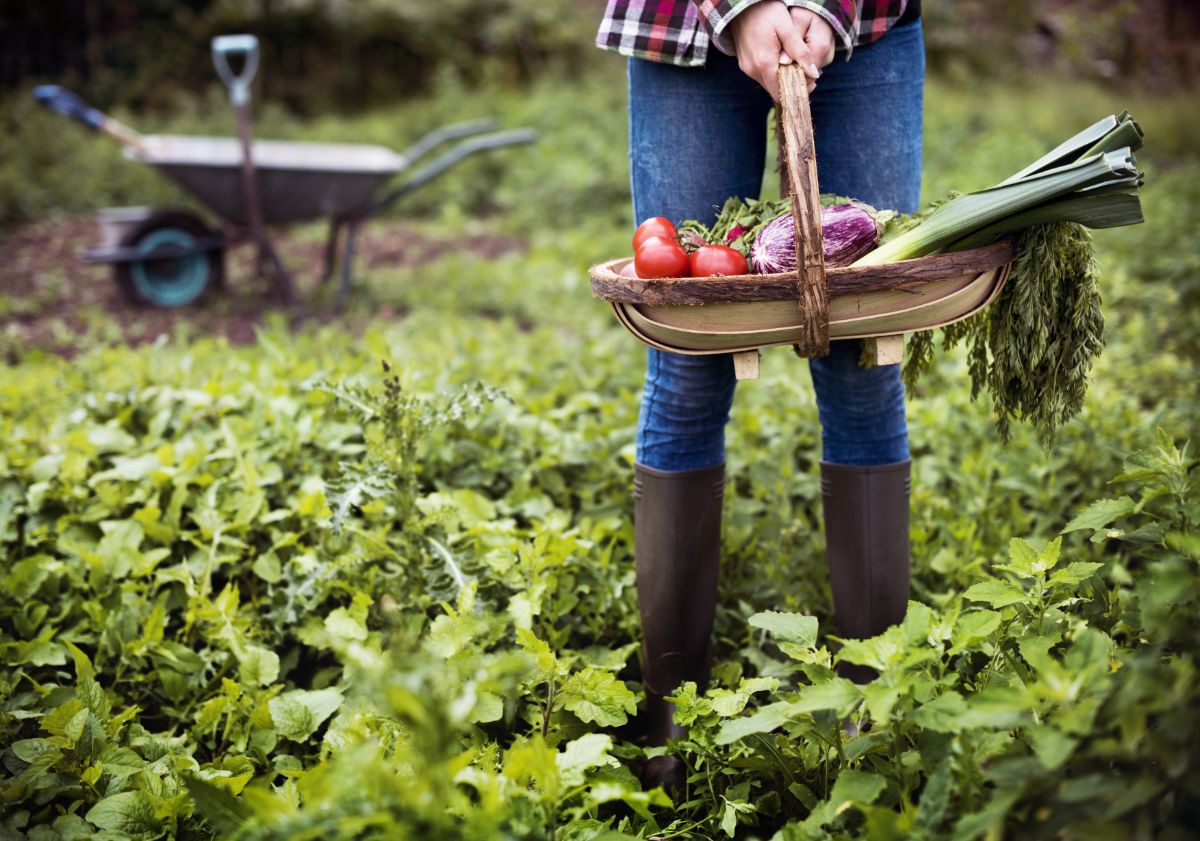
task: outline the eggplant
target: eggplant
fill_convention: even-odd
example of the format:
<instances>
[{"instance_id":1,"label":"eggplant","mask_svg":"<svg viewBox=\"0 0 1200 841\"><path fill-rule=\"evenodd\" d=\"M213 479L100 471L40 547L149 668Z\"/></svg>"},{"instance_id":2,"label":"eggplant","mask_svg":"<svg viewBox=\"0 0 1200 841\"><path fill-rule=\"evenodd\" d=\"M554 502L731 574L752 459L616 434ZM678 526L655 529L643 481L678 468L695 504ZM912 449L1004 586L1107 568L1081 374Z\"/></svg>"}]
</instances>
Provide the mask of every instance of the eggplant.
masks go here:
<instances>
[{"instance_id":1,"label":"eggplant","mask_svg":"<svg viewBox=\"0 0 1200 841\"><path fill-rule=\"evenodd\" d=\"M862 202L853 201L822 208L821 216L824 260L827 267L845 266L875 248L882 233L886 217L874 208ZM793 217L788 213L780 216L765 225L755 238L750 249L750 264L753 272L765 274L796 271L795 230Z\"/></svg>"}]
</instances>

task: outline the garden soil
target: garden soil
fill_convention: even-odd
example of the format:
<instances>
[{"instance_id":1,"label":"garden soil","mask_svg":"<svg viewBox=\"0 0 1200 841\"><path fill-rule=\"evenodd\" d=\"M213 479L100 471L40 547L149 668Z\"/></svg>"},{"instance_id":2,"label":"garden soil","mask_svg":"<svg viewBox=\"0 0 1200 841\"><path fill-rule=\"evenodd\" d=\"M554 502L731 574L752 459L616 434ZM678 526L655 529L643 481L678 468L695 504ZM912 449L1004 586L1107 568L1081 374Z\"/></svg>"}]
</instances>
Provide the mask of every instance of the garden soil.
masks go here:
<instances>
[{"instance_id":1,"label":"garden soil","mask_svg":"<svg viewBox=\"0 0 1200 841\"><path fill-rule=\"evenodd\" d=\"M226 254L226 282L192 307L170 310L137 305L127 300L118 289L109 266L84 263L78 254L101 240L94 216L62 216L16 226L0 234L0 348L8 357L35 348L71 356L96 340L140 345L184 329L192 335L223 335L232 345L253 342L256 330L272 312L285 312L285 307L266 281L253 277L254 248L245 244ZM415 267L434 261L452 248L462 249L463 241L432 238L399 221L377 220L364 227L358 239L355 282L347 321L354 321L354 297L372 282L371 270ZM319 286L324 257L323 233L311 228L273 234L276 247L295 278L303 300L311 301ZM467 248L482 257L492 258L525 248L520 238L498 234L483 234L468 241ZM326 322L336 318L328 303L314 305L313 321ZM371 315L402 318L403 312L375 311ZM321 301L332 301L331 289L325 289ZM336 286L337 276L327 286Z\"/></svg>"}]
</instances>

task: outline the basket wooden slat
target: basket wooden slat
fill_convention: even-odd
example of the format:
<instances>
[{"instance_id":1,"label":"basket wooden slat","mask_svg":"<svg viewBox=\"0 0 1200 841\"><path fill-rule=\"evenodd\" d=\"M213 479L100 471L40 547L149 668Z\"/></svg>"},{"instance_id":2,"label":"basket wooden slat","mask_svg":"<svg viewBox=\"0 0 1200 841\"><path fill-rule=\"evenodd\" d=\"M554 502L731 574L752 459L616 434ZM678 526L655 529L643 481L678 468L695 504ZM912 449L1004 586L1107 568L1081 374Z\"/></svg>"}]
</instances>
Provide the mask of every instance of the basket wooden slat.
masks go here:
<instances>
[{"instance_id":1,"label":"basket wooden slat","mask_svg":"<svg viewBox=\"0 0 1200 841\"><path fill-rule=\"evenodd\" d=\"M679 311L686 308L676 306L658 307L613 302L612 307L620 323L645 344L678 353L693 355L748 352L759 348L794 344L796 338L804 336L804 328L798 313L792 322L762 327L740 319L723 324L710 321L693 324L663 315L665 310ZM907 307L859 317L833 315L830 322L830 339L845 339L885 337L941 327L974 315L989 304L1001 290L1009 272L1008 264L968 277L949 293L934 300L914 303Z\"/></svg>"},{"instance_id":2,"label":"basket wooden slat","mask_svg":"<svg viewBox=\"0 0 1200 841\"><path fill-rule=\"evenodd\" d=\"M753 303L710 303L700 307L646 304L634 305L642 313L664 324L694 331L728 332L796 326L797 318L796 309L790 300ZM978 279L980 275L970 273L925 283L919 290L894 289L854 295L835 296L829 300L830 323L889 315L920 307L926 308L952 295Z\"/></svg>"}]
</instances>

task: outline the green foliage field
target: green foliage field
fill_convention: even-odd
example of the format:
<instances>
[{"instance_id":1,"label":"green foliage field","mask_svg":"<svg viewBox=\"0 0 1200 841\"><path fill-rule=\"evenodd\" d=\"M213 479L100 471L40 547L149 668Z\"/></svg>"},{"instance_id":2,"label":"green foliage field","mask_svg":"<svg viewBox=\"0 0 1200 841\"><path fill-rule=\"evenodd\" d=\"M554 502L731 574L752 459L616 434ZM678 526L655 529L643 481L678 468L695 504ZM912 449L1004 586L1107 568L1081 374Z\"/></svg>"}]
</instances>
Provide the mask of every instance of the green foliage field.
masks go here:
<instances>
[{"instance_id":1,"label":"green foliage field","mask_svg":"<svg viewBox=\"0 0 1200 841\"><path fill-rule=\"evenodd\" d=\"M1001 447L986 402L970 403L962 356L945 354L909 402L913 452L913 599L904 626L840 649L830 637L817 478L819 429L806 367L784 350L764 355L762 381L740 385L729 433L729 472L713 687L677 695L688 737L672 747L692 768L692 783L674 802L637 784L638 635L631 544L631 459L643 352L588 294L585 266L627 247L621 75L615 69L578 87L547 83L522 96L463 93L361 118L306 126L268 115L282 133L374 140L483 108L545 131L536 156L477 162L401 212L468 238L481 224L527 235L529 251L491 261L454 253L427 267L372 272L351 316L361 334L333 326L290 332L278 321L247 347L178 336L141 350L99 345L72 361L29 351L0 375L0 838L515 838L574 840L661 837L795 839L1189 838L1200 823L1200 649L1194 627L1200 606L1200 493L1193 435L1200 417L1200 250L1192 232L1200 205L1200 163L1181 103L1117 101L1089 88L981 94L929 86L926 197L991 182L1098 115L1130 106L1147 125L1146 226L1098 234L1110 335L1084 413L1045 451L1025 428ZM862 689L833 676L836 657L876 666L882 676ZM382 305L407 314L400 322L368 319Z\"/></svg>"}]
</instances>

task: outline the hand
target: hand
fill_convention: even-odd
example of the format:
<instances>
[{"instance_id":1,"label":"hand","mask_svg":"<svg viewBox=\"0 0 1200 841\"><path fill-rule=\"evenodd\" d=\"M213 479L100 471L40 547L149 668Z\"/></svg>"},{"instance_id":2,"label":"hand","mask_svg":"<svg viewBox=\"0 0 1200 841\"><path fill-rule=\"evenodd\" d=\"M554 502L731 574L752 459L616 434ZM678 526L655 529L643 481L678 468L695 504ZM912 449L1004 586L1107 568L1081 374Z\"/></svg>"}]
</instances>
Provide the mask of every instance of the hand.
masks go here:
<instances>
[{"instance_id":1,"label":"hand","mask_svg":"<svg viewBox=\"0 0 1200 841\"><path fill-rule=\"evenodd\" d=\"M813 62L822 69L833 61L835 50L835 36L829 23L821 16L807 9L795 7L789 9L793 24L800 32Z\"/></svg>"},{"instance_id":2,"label":"hand","mask_svg":"<svg viewBox=\"0 0 1200 841\"><path fill-rule=\"evenodd\" d=\"M777 78L778 64L798 63L804 66L811 93L820 74L819 68L832 61L834 45L832 29L819 15L803 9L790 9L778 0L761 0L736 16L729 26L740 69L757 82L777 101L779 97Z\"/></svg>"}]
</instances>

